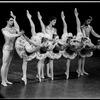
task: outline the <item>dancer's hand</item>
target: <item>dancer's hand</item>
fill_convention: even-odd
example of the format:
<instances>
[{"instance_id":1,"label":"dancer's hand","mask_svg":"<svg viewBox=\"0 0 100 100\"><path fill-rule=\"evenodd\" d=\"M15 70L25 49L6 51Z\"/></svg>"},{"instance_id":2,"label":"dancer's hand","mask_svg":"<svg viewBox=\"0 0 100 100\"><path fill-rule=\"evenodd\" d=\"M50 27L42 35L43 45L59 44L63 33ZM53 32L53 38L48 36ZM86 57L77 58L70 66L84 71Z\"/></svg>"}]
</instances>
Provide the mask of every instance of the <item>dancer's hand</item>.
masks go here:
<instances>
[{"instance_id":1,"label":"dancer's hand","mask_svg":"<svg viewBox=\"0 0 100 100\"><path fill-rule=\"evenodd\" d=\"M63 10L61 13L61 17L64 21L65 18Z\"/></svg>"},{"instance_id":2,"label":"dancer's hand","mask_svg":"<svg viewBox=\"0 0 100 100\"><path fill-rule=\"evenodd\" d=\"M38 13L38 18L41 19L42 19L42 15L41 17L39 10Z\"/></svg>"},{"instance_id":3,"label":"dancer's hand","mask_svg":"<svg viewBox=\"0 0 100 100\"><path fill-rule=\"evenodd\" d=\"M30 20L32 17L28 10L26 12L27 14L27 16Z\"/></svg>"},{"instance_id":4,"label":"dancer's hand","mask_svg":"<svg viewBox=\"0 0 100 100\"><path fill-rule=\"evenodd\" d=\"M19 36L23 35L25 33L24 30L22 30L19 32Z\"/></svg>"},{"instance_id":5,"label":"dancer's hand","mask_svg":"<svg viewBox=\"0 0 100 100\"><path fill-rule=\"evenodd\" d=\"M75 8L74 12L77 17L78 15L77 8Z\"/></svg>"},{"instance_id":6,"label":"dancer's hand","mask_svg":"<svg viewBox=\"0 0 100 100\"><path fill-rule=\"evenodd\" d=\"M10 11L10 15L15 19L16 19L16 16L12 13L14 12Z\"/></svg>"}]
</instances>

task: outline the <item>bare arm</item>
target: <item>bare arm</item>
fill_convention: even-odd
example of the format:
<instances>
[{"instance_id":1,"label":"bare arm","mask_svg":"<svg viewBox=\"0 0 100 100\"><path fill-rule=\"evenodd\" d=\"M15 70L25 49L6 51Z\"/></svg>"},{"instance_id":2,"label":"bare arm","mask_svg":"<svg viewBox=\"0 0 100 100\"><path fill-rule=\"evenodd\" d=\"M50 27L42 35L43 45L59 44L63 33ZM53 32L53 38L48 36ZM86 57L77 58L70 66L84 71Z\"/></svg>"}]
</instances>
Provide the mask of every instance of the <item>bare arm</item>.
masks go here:
<instances>
[{"instance_id":1,"label":"bare arm","mask_svg":"<svg viewBox=\"0 0 100 100\"><path fill-rule=\"evenodd\" d=\"M77 33L80 32L81 32L81 27L80 29L81 25L80 20L79 21L77 9L75 7L75 11L74 11L76 19L77 27Z\"/></svg>"},{"instance_id":2,"label":"bare arm","mask_svg":"<svg viewBox=\"0 0 100 100\"><path fill-rule=\"evenodd\" d=\"M42 28L42 32L45 33L46 33L45 28L45 26L42 20L42 15L41 17L40 12L38 12L38 18L40 22L40 24Z\"/></svg>"},{"instance_id":3,"label":"bare arm","mask_svg":"<svg viewBox=\"0 0 100 100\"><path fill-rule=\"evenodd\" d=\"M67 24L65 20L64 12L62 10L61 15L61 16L63 23L64 28L63 29L63 34L66 33L68 33L67 28Z\"/></svg>"},{"instance_id":4,"label":"bare arm","mask_svg":"<svg viewBox=\"0 0 100 100\"><path fill-rule=\"evenodd\" d=\"M99 35L94 31L92 27L91 26L91 31L92 35L93 35L98 38L100 38L100 35Z\"/></svg>"},{"instance_id":5,"label":"bare arm","mask_svg":"<svg viewBox=\"0 0 100 100\"><path fill-rule=\"evenodd\" d=\"M10 37L18 37L20 35L18 34L12 34L5 30L2 30L2 32L5 36Z\"/></svg>"},{"instance_id":6,"label":"bare arm","mask_svg":"<svg viewBox=\"0 0 100 100\"><path fill-rule=\"evenodd\" d=\"M9 29L9 31L5 28L4 28L1 30L4 35L8 37L17 37L22 35L23 33L24 35L24 31L23 30L17 33L18 34L14 33L12 35L12 31L11 33Z\"/></svg>"},{"instance_id":7,"label":"bare arm","mask_svg":"<svg viewBox=\"0 0 100 100\"><path fill-rule=\"evenodd\" d=\"M20 30L19 26L16 20L16 16L14 15L12 11L10 13L11 15L14 19L14 25L17 31L19 32Z\"/></svg>"},{"instance_id":8,"label":"bare arm","mask_svg":"<svg viewBox=\"0 0 100 100\"><path fill-rule=\"evenodd\" d=\"M31 31L32 37L35 33L36 35L35 29L35 25L32 20L31 17L32 17L27 9L26 13L27 11L27 17L29 20L31 28Z\"/></svg>"}]
</instances>

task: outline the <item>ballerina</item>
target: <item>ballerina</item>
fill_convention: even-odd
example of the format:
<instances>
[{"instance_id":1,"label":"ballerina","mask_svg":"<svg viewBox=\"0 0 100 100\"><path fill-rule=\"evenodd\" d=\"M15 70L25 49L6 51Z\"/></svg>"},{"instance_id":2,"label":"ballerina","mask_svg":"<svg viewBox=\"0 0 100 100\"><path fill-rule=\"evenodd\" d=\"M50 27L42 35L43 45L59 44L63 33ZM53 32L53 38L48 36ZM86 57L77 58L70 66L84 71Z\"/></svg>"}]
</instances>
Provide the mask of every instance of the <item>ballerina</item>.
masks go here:
<instances>
[{"instance_id":1,"label":"ballerina","mask_svg":"<svg viewBox=\"0 0 100 100\"><path fill-rule=\"evenodd\" d=\"M38 52L40 48L41 38L39 38L43 36L43 34L41 33L36 33L35 30L35 26L31 18L32 17L28 10L26 11L27 17L29 20L31 28L31 32L32 36L30 40L25 34L17 39L15 44L16 50L20 57L23 58L22 70L23 72L22 80L23 80L26 86L27 83L27 65L28 61L32 60L33 59L37 56L37 52Z\"/></svg>"},{"instance_id":2,"label":"ballerina","mask_svg":"<svg viewBox=\"0 0 100 100\"><path fill-rule=\"evenodd\" d=\"M3 62L1 69L1 76L2 82L0 83L4 86L7 86L7 84L12 84L12 82L10 82L7 80L8 72L11 60L12 60L14 47L15 38L22 35L24 32L25 31L20 31L18 23L16 21L16 16L12 13L14 12L10 11L10 15L13 17L11 18L7 21L7 24L5 28L2 28L2 32L4 36L5 40L5 43L3 47L3 51L2 64Z\"/></svg>"},{"instance_id":3,"label":"ballerina","mask_svg":"<svg viewBox=\"0 0 100 100\"><path fill-rule=\"evenodd\" d=\"M63 22L64 29L63 27L63 34L61 38L63 43L63 45L66 45L64 47L67 47L65 48L64 49L63 54L64 57L67 58L66 65L66 70L65 75L66 73L66 79L70 78L69 77L69 73L70 63L71 59L74 59L77 55L74 49L75 48L71 49L74 42L72 41L73 39L73 35L70 31L68 34L67 27L67 23L65 22L65 18L63 10L61 13L61 17ZM75 45L76 45L76 44L75 43Z\"/></svg>"},{"instance_id":4,"label":"ballerina","mask_svg":"<svg viewBox=\"0 0 100 100\"><path fill-rule=\"evenodd\" d=\"M84 75L84 74L88 75L87 71L86 73L84 69L85 62L85 58L87 57L91 57L93 54L93 52L92 51L96 49L96 46L92 43L90 37L89 39L90 33L93 33L91 34L98 38L100 38L100 35L99 35L96 33L95 32L92 27L93 26L88 25L91 23L92 19L92 17L89 18L91 19L86 20L86 21L81 27L80 21L78 17L78 13L76 7L75 10L75 14L77 22L77 24L79 27L79 28L81 31L83 35L83 37L82 35L80 39L82 40L84 47L84 48L80 50L79 54L78 65L77 74L78 72L78 78L80 75ZM86 48L89 47L89 49ZM83 53L85 54L82 54Z\"/></svg>"},{"instance_id":5,"label":"ballerina","mask_svg":"<svg viewBox=\"0 0 100 100\"><path fill-rule=\"evenodd\" d=\"M50 22L48 26L45 26L42 20L41 21L42 15L41 17L40 12L38 12L39 20L42 28L42 32L45 34L45 38L46 38L50 41L48 42L52 44L48 46L51 46L49 47L53 49L54 47L53 42L49 42L52 41L53 41L53 35L56 41L59 37L57 34L57 30L53 27L56 23L56 18L55 17L51 17L50 20ZM51 78L53 81L53 59L52 59L49 57L44 60L47 60L48 59L49 64L48 62L47 64L47 76ZM50 72L51 70L51 74ZM50 52L49 53L50 55ZM42 69L43 69L43 68L42 67ZM49 69L50 69L50 70L49 71Z\"/></svg>"}]
</instances>

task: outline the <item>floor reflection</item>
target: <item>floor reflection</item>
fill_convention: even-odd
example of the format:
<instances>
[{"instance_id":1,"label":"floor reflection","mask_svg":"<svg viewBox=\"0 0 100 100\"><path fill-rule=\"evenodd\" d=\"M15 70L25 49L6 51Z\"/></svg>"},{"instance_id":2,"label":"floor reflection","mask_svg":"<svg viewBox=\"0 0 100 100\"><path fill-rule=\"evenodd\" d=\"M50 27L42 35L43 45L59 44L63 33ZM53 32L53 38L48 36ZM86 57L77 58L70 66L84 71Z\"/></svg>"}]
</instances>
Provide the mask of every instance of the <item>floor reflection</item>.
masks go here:
<instances>
[{"instance_id":1,"label":"floor reflection","mask_svg":"<svg viewBox=\"0 0 100 100\"><path fill-rule=\"evenodd\" d=\"M100 86L99 82L100 84L100 79L97 80L96 78L91 78L87 76L83 76L85 77L75 78L77 79L62 80L58 80L52 81L48 80L41 82L43 83L36 82L32 82L34 81L29 80L30 82L25 86L24 84L18 83L14 83L14 84L7 87L6 87L1 86L0 89L1 87L0 91L1 89L1 95L6 98L18 98L23 99L27 98L32 99L30 98L39 99L54 99L65 98L63 99L68 98L69 99L78 98L76 99L81 98L100 98Z\"/></svg>"},{"instance_id":2,"label":"floor reflection","mask_svg":"<svg viewBox=\"0 0 100 100\"><path fill-rule=\"evenodd\" d=\"M27 72L28 84L25 86L21 79L22 76L21 63L19 60L15 62L15 60L14 60L11 62L15 64L15 66L10 66L10 72L8 76L9 81L13 82L13 85L9 85L8 87L2 87L4 86L0 85L0 93L2 97L0 97L1 98L8 98L6 99L13 98L18 98L22 99L26 98L41 99L51 99L56 98L54 99L64 98L64 99L68 98L73 99L73 98L80 99L87 99L100 98L100 62L100 58L96 58L87 59L86 62L85 70L90 74L88 75L82 76L78 78L77 75L76 71L75 73L77 67L76 60L71 63L70 72L70 76L68 80L66 80L66 77L64 73L65 71L65 64L66 60L63 59L63 58L58 61L58 60L54 62L54 81L50 81L52 80L46 77L46 79L43 79L41 83L40 84L38 80L35 76L37 71L35 67L32 66L33 64L33 62L30 62L28 66L30 66L27 68L29 68ZM36 62L34 60L34 66L35 66ZM64 62L63 64L60 62ZM20 68L18 67L20 64ZM94 64L95 61L95 66ZM0 80L1 82L1 78Z\"/></svg>"}]
</instances>

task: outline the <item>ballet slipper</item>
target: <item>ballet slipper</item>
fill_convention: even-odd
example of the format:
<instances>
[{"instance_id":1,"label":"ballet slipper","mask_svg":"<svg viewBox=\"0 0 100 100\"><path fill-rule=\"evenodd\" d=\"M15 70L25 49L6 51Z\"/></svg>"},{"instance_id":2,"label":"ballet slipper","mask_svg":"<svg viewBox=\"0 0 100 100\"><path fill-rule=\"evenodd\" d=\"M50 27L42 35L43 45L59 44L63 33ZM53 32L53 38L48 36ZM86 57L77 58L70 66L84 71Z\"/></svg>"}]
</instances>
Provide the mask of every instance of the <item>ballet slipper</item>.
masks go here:
<instances>
[{"instance_id":1,"label":"ballet slipper","mask_svg":"<svg viewBox=\"0 0 100 100\"><path fill-rule=\"evenodd\" d=\"M70 78L69 77L69 75L66 71L65 73L66 75L66 79Z\"/></svg>"},{"instance_id":2,"label":"ballet slipper","mask_svg":"<svg viewBox=\"0 0 100 100\"><path fill-rule=\"evenodd\" d=\"M41 78L45 79L43 78L45 78L43 74Z\"/></svg>"},{"instance_id":3,"label":"ballet slipper","mask_svg":"<svg viewBox=\"0 0 100 100\"><path fill-rule=\"evenodd\" d=\"M54 80L54 78L52 74L51 76L51 80Z\"/></svg>"},{"instance_id":4,"label":"ballet slipper","mask_svg":"<svg viewBox=\"0 0 100 100\"><path fill-rule=\"evenodd\" d=\"M87 72L83 71L84 74L89 75Z\"/></svg>"},{"instance_id":5,"label":"ballet slipper","mask_svg":"<svg viewBox=\"0 0 100 100\"><path fill-rule=\"evenodd\" d=\"M81 73L79 70L76 70L77 74L78 72L78 77L80 77Z\"/></svg>"},{"instance_id":6,"label":"ballet slipper","mask_svg":"<svg viewBox=\"0 0 100 100\"><path fill-rule=\"evenodd\" d=\"M51 78L52 82L54 79L52 76Z\"/></svg>"},{"instance_id":7,"label":"ballet slipper","mask_svg":"<svg viewBox=\"0 0 100 100\"><path fill-rule=\"evenodd\" d=\"M39 82L41 82L41 78L39 76Z\"/></svg>"},{"instance_id":8,"label":"ballet slipper","mask_svg":"<svg viewBox=\"0 0 100 100\"><path fill-rule=\"evenodd\" d=\"M4 87L8 86L6 82L2 82L1 85L6 86Z\"/></svg>"},{"instance_id":9,"label":"ballet slipper","mask_svg":"<svg viewBox=\"0 0 100 100\"><path fill-rule=\"evenodd\" d=\"M13 83L7 80L6 79L6 83L9 84L13 84Z\"/></svg>"},{"instance_id":10,"label":"ballet slipper","mask_svg":"<svg viewBox=\"0 0 100 100\"><path fill-rule=\"evenodd\" d=\"M24 81L24 84L27 85L27 79L24 77L22 77L22 81Z\"/></svg>"}]
</instances>

